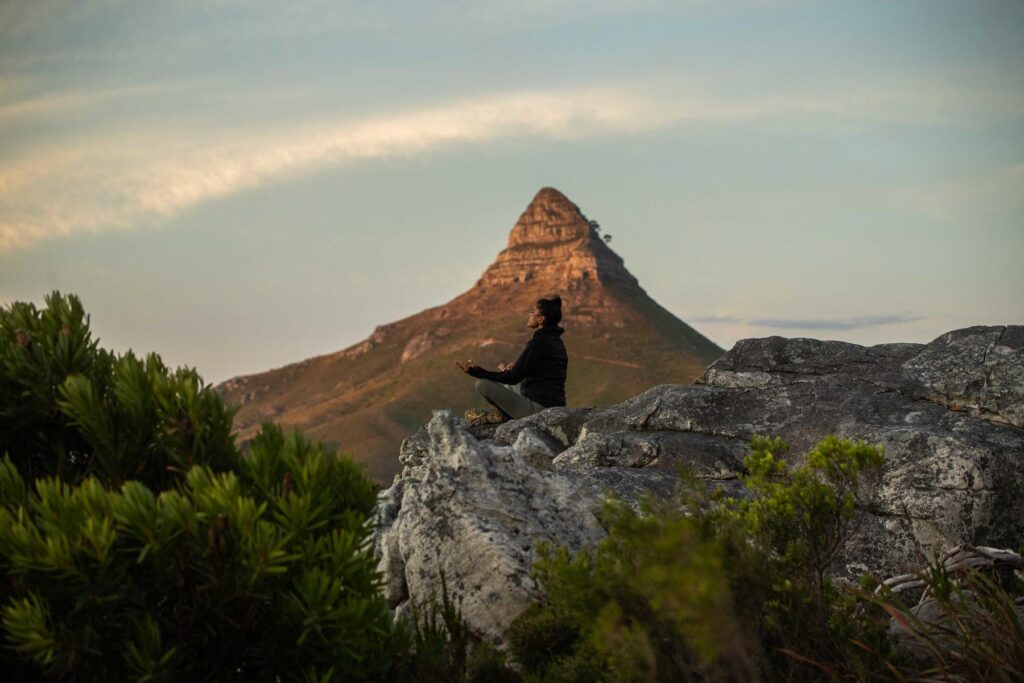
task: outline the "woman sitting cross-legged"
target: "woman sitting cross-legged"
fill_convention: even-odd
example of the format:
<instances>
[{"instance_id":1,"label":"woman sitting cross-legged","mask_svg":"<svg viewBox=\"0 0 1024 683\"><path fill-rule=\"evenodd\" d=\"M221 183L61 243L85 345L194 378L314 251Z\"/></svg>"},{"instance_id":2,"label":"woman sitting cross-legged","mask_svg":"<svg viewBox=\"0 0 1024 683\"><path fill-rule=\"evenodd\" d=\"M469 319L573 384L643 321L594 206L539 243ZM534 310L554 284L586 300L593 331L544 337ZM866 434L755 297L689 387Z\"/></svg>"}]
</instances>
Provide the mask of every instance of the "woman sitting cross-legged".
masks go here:
<instances>
[{"instance_id":1,"label":"woman sitting cross-legged","mask_svg":"<svg viewBox=\"0 0 1024 683\"><path fill-rule=\"evenodd\" d=\"M500 364L497 371L489 371L474 364L472 360L455 364L465 373L477 378L476 389L495 409L487 412L472 409L465 414L472 424L498 423L513 418L525 417L548 407L565 406L565 385L568 357L561 335L565 332L559 325L562 316L560 296L554 296L537 300L527 319L527 327L536 330L516 361L508 365Z\"/></svg>"}]
</instances>

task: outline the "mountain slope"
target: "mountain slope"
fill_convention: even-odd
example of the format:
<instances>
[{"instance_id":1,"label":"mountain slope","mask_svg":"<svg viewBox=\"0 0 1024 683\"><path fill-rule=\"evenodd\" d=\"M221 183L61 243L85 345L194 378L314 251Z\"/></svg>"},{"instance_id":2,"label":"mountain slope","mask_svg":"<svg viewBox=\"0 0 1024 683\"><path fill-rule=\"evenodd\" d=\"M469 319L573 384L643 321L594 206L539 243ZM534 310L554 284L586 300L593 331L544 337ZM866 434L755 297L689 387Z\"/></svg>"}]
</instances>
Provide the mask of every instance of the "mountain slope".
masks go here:
<instances>
[{"instance_id":1,"label":"mountain slope","mask_svg":"<svg viewBox=\"0 0 1024 683\"><path fill-rule=\"evenodd\" d=\"M445 304L377 328L369 338L347 349L262 373L232 379L218 387L228 402L238 407L234 425L243 441L253 435L262 420L271 419L337 446L367 464L370 475L387 482L400 468L397 458L399 443L439 408L463 409L484 404L473 389L473 381L454 368L454 361L470 358L491 369L500 361L514 361L532 332L525 327L526 313L538 297L555 292L562 295L566 346L569 353L567 395L570 406L613 404L657 384L691 382L723 351L651 299L573 203L552 187L538 193L510 232L507 246L472 288Z\"/></svg>"}]
</instances>

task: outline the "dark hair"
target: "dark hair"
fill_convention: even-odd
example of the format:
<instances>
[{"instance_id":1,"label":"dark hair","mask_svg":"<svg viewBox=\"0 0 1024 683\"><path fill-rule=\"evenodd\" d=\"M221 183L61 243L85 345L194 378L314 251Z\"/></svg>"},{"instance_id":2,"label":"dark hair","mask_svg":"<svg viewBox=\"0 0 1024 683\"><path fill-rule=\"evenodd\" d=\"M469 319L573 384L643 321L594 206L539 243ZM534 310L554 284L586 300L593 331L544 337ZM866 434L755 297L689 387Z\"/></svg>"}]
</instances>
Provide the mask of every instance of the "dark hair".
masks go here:
<instances>
[{"instance_id":1,"label":"dark hair","mask_svg":"<svg viewBox=\"0 0 1024 683\"><path fill-rule=\"evenodd\" d=\"M536 304L537 309L544 318L544 327L556 326L561 322L562 316L561 307L562 303L559 295L556 294L548 297L539 299Z\"/></svg>"}]
</instances>

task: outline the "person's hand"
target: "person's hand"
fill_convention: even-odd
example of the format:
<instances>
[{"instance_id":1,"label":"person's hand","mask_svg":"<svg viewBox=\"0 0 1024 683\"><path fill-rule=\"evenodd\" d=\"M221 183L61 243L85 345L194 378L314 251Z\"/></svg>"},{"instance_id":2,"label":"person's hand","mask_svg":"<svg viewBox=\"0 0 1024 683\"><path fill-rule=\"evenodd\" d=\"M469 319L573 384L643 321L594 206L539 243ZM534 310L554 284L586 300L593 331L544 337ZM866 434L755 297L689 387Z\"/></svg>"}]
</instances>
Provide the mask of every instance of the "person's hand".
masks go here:
<instances>
[{"instance_id":1,"label":"person's hand","mask_svg":"<svg viewBox=\"0 0 1024 683\"><path fill-rule=\"evenodd\" d=\"M467 373L473 368L476 367L475 363L471 360L467 360L464 365L455 360L455 364L462 372Z\"/></svg>"},{"instance_id":2,"label":"person's hand","mask_svg":"<svg viewBox=\"0 0 1024 683\"><path fill-rule=\"evenodd\" d=\"M504 372L512 369L514 365L513 361L508 363L499 363L498 368L498 372Z\"/></svg>"}]
</instances>

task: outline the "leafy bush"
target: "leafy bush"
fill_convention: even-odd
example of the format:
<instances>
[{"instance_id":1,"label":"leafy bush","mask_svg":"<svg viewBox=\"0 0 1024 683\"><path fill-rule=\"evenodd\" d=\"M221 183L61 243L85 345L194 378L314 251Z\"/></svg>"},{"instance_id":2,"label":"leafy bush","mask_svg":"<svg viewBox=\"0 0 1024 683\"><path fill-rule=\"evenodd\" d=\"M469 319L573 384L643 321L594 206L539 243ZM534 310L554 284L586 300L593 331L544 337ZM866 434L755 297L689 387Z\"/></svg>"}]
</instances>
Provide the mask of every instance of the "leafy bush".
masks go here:
<instances>
[{"instance_id":1,"label":"leafy bush","mask_svg":"<svg viewBox=\"0 0 1024 683\"><path fill-rule=\"evenodd\" d=\"M8 458L0 468L0 557L10 585L1 616L10 646L49 675L96 680L123 678L126 673L153 680L281 678L289 680L333 674L344 679L372 680L383 676L390 663L391 622L372 556L366 552L367 518L375 503L375 486L347 459L337 458L294 434L285 438L277 428L267 424L255 440L251 457L236 472L216 473L201 465L187 471L182 488L157 494L136 481L114 492L92 478L72 488L51 477L27 487Z\"/></svg>"},{"instance_id":2,"label":"leafy bush","mask_svg":"<svg viewBox=\"0 0 1024 683\"><path fill-rule=\"evenodd\" d=\"M89 320L78 297L53 293L46 298L47 307L39 311L32 303L17 302L0 311L0 454L7 453L23 477L30 480L54 475L67 483L77 483L90 476L114 487L135 480L157 490L169 489L192 465L204 465L216 471L234 470L239 456L231 434L232 415L219 396L191 369L168 370L154 353L140 360L130 352L120 357L99 347L89 328Z\"/></svg>"},{"instance_id":3,"label":"leafy bush","mask_svg":"<svg viewBox=\"0 0 1024 683\"><path fill-rule=\"evenodd\" d=\"M609 503L602 514L609 536L595 549L572 556L564 549L543 548L534 571L547 596L514 624L510 632L511 649L530 681L639 681L817 679L821 670L801 660L805 653L826 657L845 671L868 673L863 652L851 643L852 632L882 648L885 624L879 609L869 615L857 609L856 600L833 586L826 571L853 524L860 474L883 463L879 449L830 437L821 441L789 475L779 456L787 449L781 441L755 438L745 463L751 498L711 500L701 483L685 477L680 501L669 504L648 502L639 514L624 504Z\"/></svg>"},{"instance_id":4,"label":"leafy bush","mask_svg":"<svg viewBox=\"0 0 1024 683\"><path fill-rule=\"evenodd\" d=\"M730 583L740 603L738 614L757 623L762 665L766 671L792 676L793 654L812 652L830 662L858 670L862 663L861 652L850 643L854 634L882 647L881 621L863 622L864 614L851 594L836 588L827 573L853 528L862 473L880 468L884 459L881 450L866 444L852 443L829 435L806 454L802 465L789 472L779 457L789 449L781 440L752 439L752 452L744 461L748 474L745 483L754 495L750 499L724 501L709 514L717 528L730 530L729 555L741 561L729 563Z\"/></svg>"},{"instance_id":5,"label":"leafy bush","mask_svg":"<svg viewBox=\"0 0 1024 683\"><path fill-rule=\"evenodd\" d=\"M244 459L231 436L231 413L194 370L169 371L156 356L112 355L92 340L88 320L77 297L53 293L42 310L21 302L0 311L0 520L0 617L5 647L0 662L7 680L67 679L214 680L378 680L388 675L401 644L381 593L374 559L367 549L369 517L376 501L376 486L352 461L266 424Z\"/></svg>"}]
</instances>

